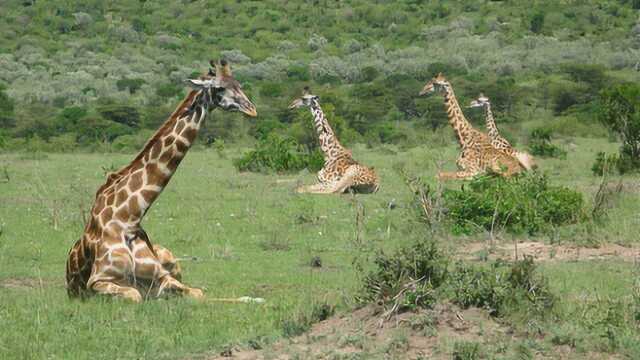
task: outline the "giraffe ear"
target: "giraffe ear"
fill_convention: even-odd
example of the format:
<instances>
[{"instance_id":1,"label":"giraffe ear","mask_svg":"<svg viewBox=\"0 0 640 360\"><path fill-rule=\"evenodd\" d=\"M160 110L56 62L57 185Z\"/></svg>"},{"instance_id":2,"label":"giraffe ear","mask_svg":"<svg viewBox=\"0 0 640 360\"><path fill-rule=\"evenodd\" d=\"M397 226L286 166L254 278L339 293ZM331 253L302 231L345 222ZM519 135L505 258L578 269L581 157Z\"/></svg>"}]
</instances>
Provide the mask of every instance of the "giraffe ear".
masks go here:
<instances>
[{"instance_id":1,"label":"giraffe ear","mask_svg":"<svg viewBox=\"0 0 640 360\"><path fill-rule=\"evenodd\" d=\"M195 89L199 89L208 88L214 86L214 82L210 80L191 79L187 79L186 82L189 86Z\"/></svg>"},{"instance_id":2,"label":"giraffe ear","mask_svg":"<svg viewBox=\"0 0 640 360\"><path fill-rule=\"evenodd\" d=\"M223 77L232 77L232 75L231 68L229 64L226 60L223 59L219 61L219 63L215 65L216 71L216 77L220 78Z\"/></svg>"}]
</instances>

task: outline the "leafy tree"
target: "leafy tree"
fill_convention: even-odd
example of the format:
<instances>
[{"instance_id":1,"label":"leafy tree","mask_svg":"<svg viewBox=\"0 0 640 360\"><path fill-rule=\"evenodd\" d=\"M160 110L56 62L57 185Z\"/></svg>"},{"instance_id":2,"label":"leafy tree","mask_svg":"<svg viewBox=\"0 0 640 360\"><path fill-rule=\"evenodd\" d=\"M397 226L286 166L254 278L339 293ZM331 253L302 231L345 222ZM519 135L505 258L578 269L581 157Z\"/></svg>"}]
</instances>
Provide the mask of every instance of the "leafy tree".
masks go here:
<instances>
[{"instance_id":1,"label":"leafy tree","mask_svg":"<svg viewBox=\"0 0 640 360\"><path fill-rule=\"evenodd\" d=\"M537 34L541 33L542 29L543 29L545 17L545 13L539 12L535 14L531 17L530 24L530 29L533 33Z\"/></svg>"},{"instance_id":2,"label":"leafy tree","mask_svg":"<svg viewBox=\"0 0 640 360\"><path fill-rule=\"evenodd\" d=\"M146 81L142 79L136 78L125 78L118 80L116 83L118 90L122 91L126 89L128 89L131 94L135 94L141 87L142 85L146 83Z\"/></svg>"},{"instance_id":3,"label":"leafy tree","mask_svg":"<svg viewBox=\"0 0 640 360\"><path fill-rule=\"evenodd\" d=\"M13 100L5 93L5 87L0 83L0 128L9 128L15 126L14 109L15 104Z\"/></svg>"},{"instance_id":4,"label":"leafy tree","mask_svg":"<svg viewBox=\"0 0 640 360\"><path fill-rule=\"evenodd\" d=\"M602 123L612 131L618 135L622 142L620 153L620 161L627 163L634 168L640 168L640 85L633 83L625 83L603 90L600 96L600 107L599 118Z\"/></svg>"},{"instance_id":5,"label":"leafy tree","mask_svg":"<svg viewBox=\"0 0 640 360\"><path fill-rule=\"evenodd\" d=\"M137 109L131 106L118 104L109 104L107 105L102 105L97 108L98 111L102 117L108 120L131 127L138 127L140 120L140 115Z\"/></svg>"}]
</instances>

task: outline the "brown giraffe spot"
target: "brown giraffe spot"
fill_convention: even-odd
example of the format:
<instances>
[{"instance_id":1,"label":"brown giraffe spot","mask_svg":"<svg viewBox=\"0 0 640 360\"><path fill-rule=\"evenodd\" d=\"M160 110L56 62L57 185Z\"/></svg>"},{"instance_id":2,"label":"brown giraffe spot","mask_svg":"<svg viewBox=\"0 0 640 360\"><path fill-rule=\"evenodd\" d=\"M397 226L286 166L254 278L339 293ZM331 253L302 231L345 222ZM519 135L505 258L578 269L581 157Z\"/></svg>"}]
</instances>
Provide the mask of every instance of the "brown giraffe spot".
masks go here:
<instances>
[{"instance_id":1,"label":"brown giraffe spot","mask_svg":"<svg viewBox=\"0 0 640 360\"><path fill-rule=\"evenodd\" d=\"M141 188L142 186L142 172L140 171L135 173L130 177L129 183L129 187L130 191L134 192Z\"/></svg>"},{"instance_id":2,"label":"brown giraffe spot","mask_svg":"<svg viewBox=\"0 0 640 360\"><path fill-rule=\"evenodd\" d=\"M175 143L176 147L176 148L180 153L184 154L188 148L188 146L183 142L178 139Z\"/></svg>"},{"instance_id":3,"label":"brown giraffe spot","mask_svg":"<svg viewBox=\"0 0 640 360\"><path fill-rule=\"evenodd\" d=\"M127 206L123 206L116 212L115 217L117 219L123 222L128 222L129 220L129 210Z\"/></svg>"},{"instance_id":4,"label":"brown giraffe spot","mask_svg":"<svg viewBox=\"0 0 640 360\"><path fill-rule=\"evenodd\" d=\"M174 151L173 147L170 147L161 155L160 160L161 163L168 163L170 159L172 159L173 158L175 154L175 149Z\"/></svg>"},{"instance_id":5,"label":"brown giraffe spot","mask_svg":"<svg viewBox=\"0 0 640 360\"><path fill-rule=\"evenodd\" d=\"M106 203L106 197L102 194L101 194L96 201L96 203L93 209L93 212L91 212L95 215L99 214L101 210L105 207Z\"/></svg>"},{"instance_id":6,"label":"brown giraffe spot","mask_svg":"<svg viewBox=\"0 0 640 360\"><path fill-rule=\"evenodd\" d=\"M135 216L137 217L141 210L140 208L139 201L137 196L132 196L129 200L129 202L128 202L130 214Z\"/></svg>"},{"instance_id":7,"label":"brown giraffe spot","mask_svg":"<svg viewBox=\"0 0 640 360\"><path fill-rule=\"evenodd\" d=\"M175 142L175 137L172 135L170 135L166 137L164 141L164 146L167 147L168 147L173 144L174 140Z\"/></svg>"},{"instance_id":8,"label":"brown giraffe spot","mask_svg":"<svg viewBox=\"0 0 640 360\"><path fill-rule=\"evenodd\" d=\"M100 216L101 222L103 225L107 223L108 221L112 219L113 215L113 209L110 207L106 207L102 212Z\"/></svg>"},{"instance_id":9,"label":"brown giraffe spot","mask_svg":"<svg viewBox=\"0 0 640 360\"><path fill-rule=\"evenodd\" d=\"M125 186L126 188L127 183L126 178L121 178L116 182L115 191L117 192L121 191Z\"/></svg>"},{"instance_id":10,"label":"brown giraffe spot","mask_svg":"<svg viewBox=\"0 0 640 360\"><path fill-rule=\"evenodd\" d=\"M151 158L156 159L158 158L162 149L162 145L160 141L156 141L153 146L151 150Z\"/></svg>"},{"instance_id":11,"label":"brown giraffe spot","mask_svg":"<svg viewBox=\"0 0 640 360\"><path fill-rule=\"evenodd\" d=\"M99 226L98 221L95 217L91 217L91 218L89 221L87 228L87 234L93 235L94 236L99 234Z\"/></svg>"},{"instance_id":12,"label":"brown giraffe spot","mask_svg":"<svg viewBox=\"0 0 640 360\"><path fill-rule=\"evenodd\" d=\"M106 201L106 205L108 206L112 206L114 203L115 199L115 195L112 191L108 196Z\"/></svg>"},{"instance_id":13,"label":"brown giraffe spot","mask_svg":"<svg viewBox=\"0 0 640 360\"><path fill-rule=\"evenodd\" d=\"M176 123L175 131L174 132L178 134L180 133L185 126L185 121L181 120Z\"/></svg>"},{"instance_id":14,"label":"brown giraffe spot","mask_svg":"<svg viewBox=\"0 0 640 360\"><path fill-rule=\"evenodd\" d=\"M135 161L132 165L130 169L131 169L131 173L135 173L136 172L144 167L144 164L140 161Z\"/></svg>"},{"instance_id":15,"label":"brown giraffe spot","mask_svg":"<svg viewBox=\"0 0 640 360\"><path fill-rule=\"evenodd\" d=\"M121 225L115 222L112 222L108 227L108 231L110 232L111 236L116 236L122 232L123 228Z\"/></svg>"},{"instance_id":16,"label":"brown giraffe spot","mask_svg":"<svg viewBox=\"0 0 640 360\"><path fill-rule=\"evenodd\" d=\"M122 189L117 193L116 200L116 204L122 204L126 201L129 196L129 195L126 189Z\"/></svg>"},{"instance_id":17,"label":"brown giraffe spot","mask_svg":"<svg viewBox=\"0 0 640 360\"><path fill-rule=\"evenodd\" d=\"M141 194L148 205L155 196L156 196L157 192L152 190L143 190L142 189Z\"/></svg>"},{"instance_id":18,"label":"brown giraffe spot","mask_svg":"<svg viewBox=\"0 0 640 360\"><path fill-rule=\"evenodd\" d=\"M157 164L148 164L145 168L147 175L147 184L156 185L163 187L167 184L168 178L159 168Z\"/></svg>"},{"instance_id":19,"label":"brown giraffe spot","mask_svg":"<svg viewBox=\"0 0 640 360\"><path fill-rule=\"evenodd\" d=\"M195 139L197 134L197 130L195 128L191 127L188 127L190 128L186 128L182 133L182 136L188 140L191 144Z\"/></svg>"},{"instance_id":20,"label":"brown giraffe spot","mask_svg":"<svg viewBox=\"0 0 640 360\"><path fill-rule=\"evenodd\" d=\"M168 169L174 172L180 163L183 157L181 156L176 156L172 158L171 159L167 165Z\"/></svg>"}]
</instances>

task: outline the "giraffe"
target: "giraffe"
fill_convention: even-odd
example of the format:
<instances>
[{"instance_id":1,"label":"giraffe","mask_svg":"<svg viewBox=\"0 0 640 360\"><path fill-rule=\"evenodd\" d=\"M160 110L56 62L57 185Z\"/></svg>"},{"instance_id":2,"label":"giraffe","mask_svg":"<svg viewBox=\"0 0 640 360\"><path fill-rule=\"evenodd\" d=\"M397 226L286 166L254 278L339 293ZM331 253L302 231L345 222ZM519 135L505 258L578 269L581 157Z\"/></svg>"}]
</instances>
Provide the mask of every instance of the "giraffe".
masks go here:
<instances>
[{"instance_id":1,"label":"giraffe","mask_svg":"<svg viewBox=\"0 0 640 360\"><path fill-rule=\"evenodd\" d=\"M456 163L461 170L456 172L440 172L437 177L442 180L453 179L470 179L482 173L491 172L508 177L520 172L522 168L516 159L501 152L493 147L487 135L473 128L464 115L455 96L451 85L444 76L440 73L425 85L419 94L424 95L433 93L437 91L444 93L444 102L450 124L454 129L461 151Z\"/></svg>"},{"instance_id":2,"label":"giraffe","mask_svg":"<svg viewBox=\"0 0 640 360\"><path fill-rule=\"evenodd\" d=\"M495 148L509 156L515 157L524 168L528 171L537 168L532 156L528 153L516 150L510 143L508 140L501 136L497 128L493 114L491 109L491 105L488 97L485 96L481 93L476 100L471 101L470 106L472 108L483 107L485 110L485 121L488 135L494 148Z\"/></svg>"},{"instance_id":3,"label":"giraffe","mask_svg":"<svg viewBox=\"0 0 640 360\"><path fill-rule=\"evenodd\" d=\"M192 89L169 118L156 132L133 161L116 172L109 174L106 181L97 191L91 213L82 236L72 247L68 256L66 271L67 292L71 298L102 294L140 302L145 298L176 294L193 298L204 298L202 290L187 286L180 281L181 275L179 266L170 251L158 245L153 246L141 224L144 215L166 186L194 141L208 111L217 107L230 111L236 110L254 118L257 114L255 107L244 94L239 83L233 78L229 64L224 61L216 63L210 61L211 66L216 68L196 79L186 80Z\"/></svg>"},{"instance_id":4,"label":"giraffe","mask_svg":"<svg viewBox=\"0 0 640 360\"><path fill-rule=\"evenodd\" d=\"M318 183L313 185L300 187L295 190L299 193L317 193L321 194L336 193L343 193L349 191L360 193L372 193L377 191L379 187L378 177L374 169L361 165L353 159L351 151L342 146L334 133L319 104L319 97L311 94L309 88L305 87L301 98L296 99L290 104L289 109L294 109L304 107L309 107L314 120L314 125L318 136L320 147L324 157L324 165L317 175Z\"/></svg>"}]
</instances>

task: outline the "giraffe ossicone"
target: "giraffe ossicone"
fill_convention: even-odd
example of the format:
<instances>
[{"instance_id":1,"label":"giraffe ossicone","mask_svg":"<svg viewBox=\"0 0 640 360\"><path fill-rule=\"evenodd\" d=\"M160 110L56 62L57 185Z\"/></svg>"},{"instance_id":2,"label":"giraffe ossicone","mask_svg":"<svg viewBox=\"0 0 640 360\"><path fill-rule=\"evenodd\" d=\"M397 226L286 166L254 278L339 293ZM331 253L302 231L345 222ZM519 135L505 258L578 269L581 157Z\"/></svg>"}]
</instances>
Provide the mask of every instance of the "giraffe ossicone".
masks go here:
<instances>
[{"instance_id":1,"label":"giraffe ossicone","mask_svg":"<svg viewBox=\"0 0 640 360\"><path fill-rule=\"evenodd\" d=\"M372 193L378 191L379 187L378 177L374 169L363 165L354 160L350 150L342 146L325 116L319 103L319 97L310 93L309 87L305 87L302 96L290 102L289 109L295 109L308 106L313 117L314 125L324 159L324 165L317 175L318 183L313 185L300 187L295 190L299 193L315 193L322 194L352 192L361 193Z\"/></svg>"},{"instance_id":2,"label":"giraffe ossicone","mask_svg":"<svg viewBox=\"0 0 640 360\"><path fill-rule=\"evenodd\" d=\"M119 297L139 302L148 297L157 297L175 294L198 299L204 296L202 290L190 287L181 282L181 269L176 259L170 251L158 245L153 245L140 223L147 211L166 186L194 141L208 112L216 107L228 111L239 111L249 116L257 116L255 107L243 92L240 85L232 76L229 64L223 61L216 63L211 61L212 68L199 78L187 81L193 88L168 119L156 132L132 162L108 176L106 181L97 191L91 213L82 236L73 246L69 252L66 269L66 284L69 297L85 297L96 294Z\"/></svg>"},{"instance_id":3,"label":"giraffe ossicone","mask_svg":"<svg viewBox=\"0 0 640 360\"><path fill-rule=\"evenodd\" d=\"M442 172L437 175L439 179L470 179L478 175L486 173L494 173L507 178L520 172L524 169L515 157L506 154L494 148L487 135L475 129L465 117L454 93L452 86L441 72L423 87L419 94L420 96L441 92L444 96L444 102L449 122L455 133L461 150L456 162L460 170L456 172Z\"/></svg>"}]
</instances>

